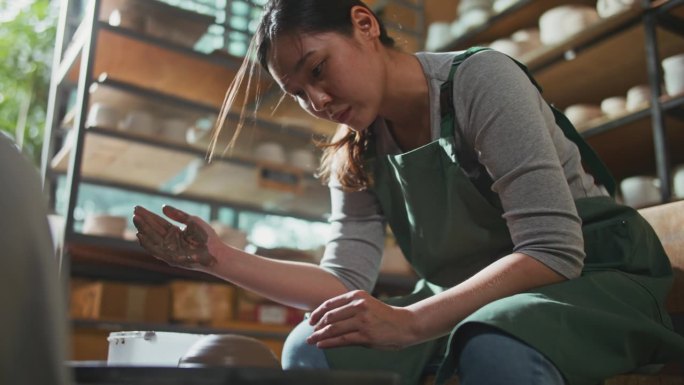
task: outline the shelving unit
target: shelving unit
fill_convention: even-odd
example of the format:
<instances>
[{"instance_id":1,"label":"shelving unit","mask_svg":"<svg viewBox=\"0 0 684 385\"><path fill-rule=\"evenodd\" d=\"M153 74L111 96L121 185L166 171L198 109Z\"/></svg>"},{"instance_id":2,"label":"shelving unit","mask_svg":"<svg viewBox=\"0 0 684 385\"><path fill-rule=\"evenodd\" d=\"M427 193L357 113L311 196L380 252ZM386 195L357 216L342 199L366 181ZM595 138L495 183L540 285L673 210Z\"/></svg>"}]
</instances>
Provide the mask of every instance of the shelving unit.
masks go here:
<instances>
[{"instance_id":1,"label":"shelving unit","mask_svg":"<svg viewBox=\"0 0 684 385\"><path fill-rule=\"evenodd\" d=\"M212 17L174 7L157 0L88 0L62 0L42 160L42 172L46 189L51 192L51 207L55 208L57 180L65 180L66 221L60 265L62 278L79 277L135 283L160 284L176 279L219 283L217 278L201 273L171 267L149 255L135 241L83 234L76 230L75 215L81 185L90 185L209 205L211 221L217 219L223 207L235 211L233 227L242 213L254 213L301 219L310 222L325 222L329 209L329 191L308 171L286 164L273 164L254 157L255 145L263 141L278 142L288 149L307 149L315 152L310 139L331 135L337 126L309 116L289 97L281 102L275 85L265 75L258 81L260 89L268 91L254 117L250 119L235 148L223 155L222 151L233 134L232 127L239 117L238 109L228 112L228 121L218 140L214 162L206 164L208 136L189 144L181 133L93 125L88 122L89 108L98 103L107 103L122 111L141 110L160 117L173 117L190 121L218 115L227 87L236 74L242 61L223 50L200 52L192 45L214 22ZM105 320L73 320L72 327L87 334L73 337L101 340L109 332L135 328L196 333L239 333L282 342L290 328L237 322L217 328L163 324L112 322ZM392 0L379 2L377 9L386 11L395 23L389 27L404 34L400 41L416 49L422 44L422 0ZM189 33L192 39L172 39L150 31L109 24L108 17L113 10L132 7ZM413 277L382 275L377 284L391 290L410 288L415 281ZM247 101L248 108L255 108L257 102L252 94ZM226 39L233 32L227 22L223 26ZM75 90L76 101L68 101L71 90ZM228 14L232 0L228 0L225 7ZM102 349L93 353L102 358ZM255 0L244 0L255 6ZM403 27L410 21L412 28ZM83 17L77 16L84 9Z\"/></svg>"},{"instance_id":2,"label":"shelving unit","mask_svg":"<svg viewBox=\"0 0 684 385\"><path fill-rule=\"evenodd\" d=\"M634 175L657 174L661 182L661 195L664 202L672 200L671 181L671 170L674 165L684 163L684 122L682 118L684 95L670 97L662 95L661 84L660 60L665 57L684 52L684 2L680 0L655 1L643 0L634 4L630 9L601 21L560 43L552 46L543 46L518 58L527 65L543 89L545 98L561 109L576 103L598 104L607 97L625 94L630 87L640 84L649 84L652 92L651 104L638 111L622 116L599 119L577 128L598 153L618 180ZM508 37L518 30L538 26L539 16L549 9L566 4L596 6L596 0L560 0L546 1L520 0L513 6L492 18L485 24L453 40L440 50L461 50L476 45L485 45L497 39Z\"/></svg>"}]
</instances>

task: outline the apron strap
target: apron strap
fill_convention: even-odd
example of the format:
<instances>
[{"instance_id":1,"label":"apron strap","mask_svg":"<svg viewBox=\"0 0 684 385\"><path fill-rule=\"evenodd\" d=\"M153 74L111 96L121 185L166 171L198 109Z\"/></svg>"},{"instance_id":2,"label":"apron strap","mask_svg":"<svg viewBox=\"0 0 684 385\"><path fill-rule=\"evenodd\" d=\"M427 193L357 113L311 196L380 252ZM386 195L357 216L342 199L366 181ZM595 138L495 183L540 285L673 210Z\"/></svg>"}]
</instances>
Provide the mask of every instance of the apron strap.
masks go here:
<instances>
[{"instance_id":1,"label":"apron strap","mask_svg":"<svg viewBox=\"0 0 684 385\"><path fill-rule=\"evenodd\" d=\"M553 112L556 124L560 127L566 138L572 141L578 147L581 157L596 179L604 186L611 196L615 196L616 184L613 177L608 169L593 149L584 140L564 114L551 104L547 103ZM440 131L441 137L453 136L456 124L454 107L453 106L453 77L459 65L469 57L479 52L492 49L485 47L473 47L457 55L453 60L451 69L447 80L441 85L440 92L441 129ZM542 93L542 89L531 74L527 67L513 58L511 58L524 72L537 89Z\"/></svg>"}]
</instances>

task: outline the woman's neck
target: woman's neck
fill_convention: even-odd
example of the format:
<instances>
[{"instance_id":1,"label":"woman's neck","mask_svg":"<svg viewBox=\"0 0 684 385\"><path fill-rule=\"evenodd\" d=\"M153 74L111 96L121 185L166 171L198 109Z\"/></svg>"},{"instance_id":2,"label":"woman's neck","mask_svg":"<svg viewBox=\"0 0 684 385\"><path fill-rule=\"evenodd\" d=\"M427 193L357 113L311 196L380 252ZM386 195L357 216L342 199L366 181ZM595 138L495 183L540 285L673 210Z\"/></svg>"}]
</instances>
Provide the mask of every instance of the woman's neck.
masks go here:
<instances>
[{"instance_id":1,"label":"woman's neck","mask_svg":"<svg viewBox=\"0 0 684 385\"><path fill-rule=\"evenodd\" d=\"M408 143L413 142L423 142L426 136L429 140L430 130L430 107L428 83L420 63L415 55L388 49L386 57L386 74L384 96L380 109L380 115L393 127L392 132L395 138Z\"/></svg>"}]
</instances>

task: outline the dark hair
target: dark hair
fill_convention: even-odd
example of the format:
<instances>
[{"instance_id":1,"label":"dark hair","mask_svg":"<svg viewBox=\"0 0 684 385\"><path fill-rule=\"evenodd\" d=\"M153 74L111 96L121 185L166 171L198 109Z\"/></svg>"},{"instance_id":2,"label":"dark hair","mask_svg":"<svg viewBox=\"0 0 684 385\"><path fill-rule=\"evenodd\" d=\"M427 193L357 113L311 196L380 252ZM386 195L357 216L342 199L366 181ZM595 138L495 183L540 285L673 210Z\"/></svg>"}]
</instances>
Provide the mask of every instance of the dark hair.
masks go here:
<instances>
[{"instance_id":1,"label":"dark hair","mask_svg":"<svg viewBox=\"0 0 684 385\"><path fill-rule=\"evenodd\" d=\"M248 52L225 97L213 135L208 157L211 159L220 131L228 112L233 104L247 74L246 90L237 128L228 146L232 148L244 124L245 109L247 104L254 74L254 64L249 57L254 54L263 71L268 71L268 59L273 42L279 37L291 33L311 33L334 32L349 36L353 33L351 10L353 6L361 6L373 11L360 0L271 0L264 7L261 20L251 41ZM369 135L366 130L354 131L342 124L328 143L317 143L324 151L318 174L326 183L334 171L342 186L350 190L358 190L368 187L368 178L363 169L363 156ZM380 19L375 14L380 30L379 42L388 48L393 48L395 44Z\"/></svg>"}]
</instances>

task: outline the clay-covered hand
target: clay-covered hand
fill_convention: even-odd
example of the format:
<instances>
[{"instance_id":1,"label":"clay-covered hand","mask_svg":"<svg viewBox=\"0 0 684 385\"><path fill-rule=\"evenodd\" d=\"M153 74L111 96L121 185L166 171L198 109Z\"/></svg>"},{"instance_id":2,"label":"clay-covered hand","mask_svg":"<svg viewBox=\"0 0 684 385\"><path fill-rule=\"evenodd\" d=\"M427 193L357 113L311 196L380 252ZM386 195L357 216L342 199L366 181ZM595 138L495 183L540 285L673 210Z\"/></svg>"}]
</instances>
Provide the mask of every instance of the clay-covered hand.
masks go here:
<instances>
[{"instance_id":1,"label":"clay-covered hand","mask_svg":"<svg viewBox=\"0 0 684 385\"><path fill-rule=\"evenodd\" d=\"M171 219L185 225L184 230L161 217L137 205L134 211L133 222L138 231L137 236L141 245L155 257L164 261L173 266L199 270L213 266L218 262L212 252L220 241L213 229L199 217L193 216L170 206L163 206L163 213Z\"/></svg>"},{"instance_id":2,"label":"clay-covered hand","mask_svg":"<svg viewBox=\"0 0 684 385\"><path fill-rule=\"evenodd\" d=\"M311 315L309 321L314 327L314 333L307 339L307 343L315 345L320 348L328 348L352 345L358 345L380 349L399 349L417 343L415 330L415 317L413 313L405 308L390 306L378 300L365 291L352 291L328 300L319 306Z\"/></svg>"}]
</instances>

